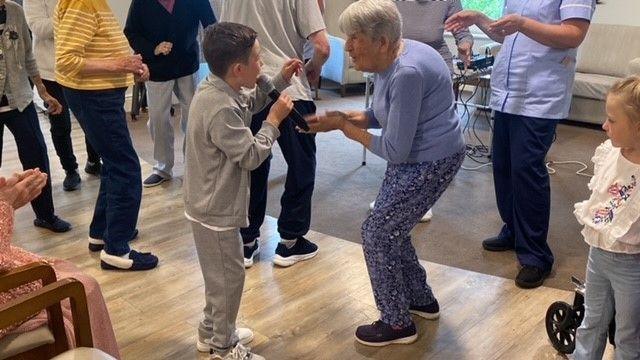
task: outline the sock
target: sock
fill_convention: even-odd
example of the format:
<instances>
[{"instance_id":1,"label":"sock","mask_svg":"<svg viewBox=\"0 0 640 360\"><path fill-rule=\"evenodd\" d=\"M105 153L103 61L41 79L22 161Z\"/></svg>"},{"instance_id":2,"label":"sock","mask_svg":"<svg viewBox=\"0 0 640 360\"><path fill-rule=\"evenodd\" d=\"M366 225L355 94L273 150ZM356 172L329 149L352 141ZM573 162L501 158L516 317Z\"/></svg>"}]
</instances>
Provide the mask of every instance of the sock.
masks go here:
<instances>
[{"instance_id":1,"label":"sock","mask_svg":"<svg viewBox=\"0 0 640 360\"><path fill-rule=\"evenodd\" d=\"M281 239L280 242L281 243L283 244L289 249L295 245L297 241L297 239Z\"/></svg>"},{"instance_id":2,"label":"sock","mask_svg":"<svg viewBox=\"0 0 640 360\"><path fill-rule=\"evenodd\" d=\"M258 240L254 239L253 241L246 243L244 243L244 246L247 247L253 247L255 243Z\"/></svg>"}]
</instances>

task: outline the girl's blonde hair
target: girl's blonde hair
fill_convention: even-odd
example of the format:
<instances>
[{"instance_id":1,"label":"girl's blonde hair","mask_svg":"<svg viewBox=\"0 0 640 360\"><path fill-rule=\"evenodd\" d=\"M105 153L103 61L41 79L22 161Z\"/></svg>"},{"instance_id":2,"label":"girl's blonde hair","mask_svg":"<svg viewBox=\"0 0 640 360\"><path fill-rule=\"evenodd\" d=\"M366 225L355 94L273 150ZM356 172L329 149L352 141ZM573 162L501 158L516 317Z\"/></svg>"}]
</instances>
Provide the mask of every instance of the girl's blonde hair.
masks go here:
<instances>
[{"instance_id":1,"label":"girl's blonde hair","mask_svg":"<svg viewBox=\"0 0 640 360\"><path fill-rule=\"evenodd\" d=\"M636 75L633 75L619 81L612 86L608 93L619 97L622 101L624 105L624 110L628 117L634 121L640 122L640 76Z\"/></svg>"}]
</instances>

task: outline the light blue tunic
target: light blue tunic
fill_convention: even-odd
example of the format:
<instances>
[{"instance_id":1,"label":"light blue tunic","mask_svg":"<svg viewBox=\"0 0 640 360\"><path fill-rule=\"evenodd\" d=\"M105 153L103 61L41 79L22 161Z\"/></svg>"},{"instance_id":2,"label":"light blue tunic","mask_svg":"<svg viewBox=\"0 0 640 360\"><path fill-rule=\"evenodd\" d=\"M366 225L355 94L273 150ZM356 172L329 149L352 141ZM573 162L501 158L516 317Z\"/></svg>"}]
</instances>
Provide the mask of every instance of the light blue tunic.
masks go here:
<instances>
[{"instance_id":1,"label":"light blue tunic","mask_svg":"<svg viewBox=\"0 0 640 360\"><path fill-rule=\"evenodd\" d=\"M491 85L492 89L490 105L492 109L506 113L525 116L558 120L568 117L575 70L577 49L556 49L539 43L519 32L506 36L496 60L491 77ZM567 19L584 19L590 21L595 9L595 0L506 0L504 15L515 13L546 24L558 24Z\"/></svg>"}]
</instances>

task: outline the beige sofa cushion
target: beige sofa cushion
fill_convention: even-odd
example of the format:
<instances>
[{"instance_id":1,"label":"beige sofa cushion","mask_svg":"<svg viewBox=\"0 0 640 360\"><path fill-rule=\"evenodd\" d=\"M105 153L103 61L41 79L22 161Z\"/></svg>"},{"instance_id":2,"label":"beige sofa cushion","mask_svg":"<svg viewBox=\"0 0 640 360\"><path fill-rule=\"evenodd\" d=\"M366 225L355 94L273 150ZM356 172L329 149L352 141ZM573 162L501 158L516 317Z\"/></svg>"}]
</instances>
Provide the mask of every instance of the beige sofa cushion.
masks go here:
<instances>
[{"instance_id":1,"label":"beige sofa cushion","mask_svg":"<svg viewBox=\"0 0 640 360\"><path fill-rule=\"evenodd\" d=\"M606 75L592 74L580 73L576 73L573 88L573 96L576 96L591 99L606 101L606 95L608 91L614 83L620 80L620 78Z\"/></svg>"},{"instance_id":2,"label":"beige sofa cushion","mask_svg":"<svg viewBox=\"0 0 640 360\"><path fill-rule=\"evenodd\" d=\"M53 334L47 326L43 326L31 331L23 333L10 333L1 339L0 340L0 359L4 359L19 354L46 344L53 344L55 341Z\"/></svg>"},{"instance_id":3,"label":"beige sofa cushion","mask_svg":"<svg viewBox=\"0 0 640 360\"><path fill-rule=\"evenodd\" d=\"M618 77L626 77L629 66L629 62L634 59L640 57L640 27L634 26L603 24L592 23L587 34L585 39L579 48L577 62L576 72L606 75Z\"/></svg>"},{"instance_id":4,"label":"beige sofa cushion","mask_svg":"<svg viewBox=\"0 0 640 360\"><path fill-rule=\"evenodd\" d=\"M109 355L98 349L81 347L79 348L75 348L71 350L65 352L51 359L53 360L116 360L115 358Z\"/></svg>"}]
</instances>

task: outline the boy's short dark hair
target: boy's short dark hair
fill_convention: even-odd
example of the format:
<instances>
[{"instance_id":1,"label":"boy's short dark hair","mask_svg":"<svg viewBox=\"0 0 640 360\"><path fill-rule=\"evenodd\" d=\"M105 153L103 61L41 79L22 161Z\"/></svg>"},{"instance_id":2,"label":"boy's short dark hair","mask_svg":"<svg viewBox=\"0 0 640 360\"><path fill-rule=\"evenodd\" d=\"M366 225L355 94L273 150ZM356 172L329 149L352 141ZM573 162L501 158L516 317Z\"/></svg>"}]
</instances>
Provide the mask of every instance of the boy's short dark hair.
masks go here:
<instances>
[{"instance_id":1,"label":"boy's short dark hair","mask_svg":"<svg viewBox=\"0 0 640 360\"><path fill-rule=\"evenodd\" d=\"M220 77L224 77L231 65L237 62L247 63L249 59L253 45L254 45L257 37L256 31L247 26L235 23L227 22L222 22L210 25L205 29L203 39L202 46L204 58L207 62L212 73Z\"/></svg>"}]
</instances>

